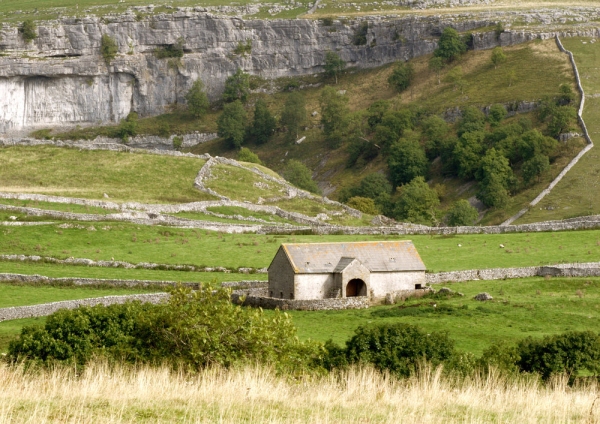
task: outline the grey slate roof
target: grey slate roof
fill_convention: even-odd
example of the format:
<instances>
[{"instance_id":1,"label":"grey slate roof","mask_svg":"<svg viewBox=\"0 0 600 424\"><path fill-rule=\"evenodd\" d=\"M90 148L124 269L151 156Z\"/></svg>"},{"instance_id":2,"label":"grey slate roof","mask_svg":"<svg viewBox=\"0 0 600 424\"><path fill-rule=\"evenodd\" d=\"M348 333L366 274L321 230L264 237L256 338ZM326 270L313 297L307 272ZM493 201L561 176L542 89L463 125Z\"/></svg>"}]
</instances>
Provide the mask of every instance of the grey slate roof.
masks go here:
<instances>
[{"instance_id":1,"label":"grey slate roof","mask_svg":"<svg viewBox=\"0 0 600 424\"><path fill-rule=\"evenodd\" d=\"M349 257L342 257L332 272L337 273L341 272L351 263L355 260L355 258Z\"/></svg>"},{"instance_id":2,"label":"grey slate roof","mask_svg":"<svg viewBox=\"0 0 600 424\"><path fill-rule=\"evenodd\" d=\"M310 243L282 244L279 249L283 249L295 273L331 273L341 266L345 267L356 257L362 264L372 272L426 271L425 266L412 242L406 240L401 241L350 242L334 243ZM343 264L342 258L348 258L348 263Z\"/></svg>"}]
</instances>

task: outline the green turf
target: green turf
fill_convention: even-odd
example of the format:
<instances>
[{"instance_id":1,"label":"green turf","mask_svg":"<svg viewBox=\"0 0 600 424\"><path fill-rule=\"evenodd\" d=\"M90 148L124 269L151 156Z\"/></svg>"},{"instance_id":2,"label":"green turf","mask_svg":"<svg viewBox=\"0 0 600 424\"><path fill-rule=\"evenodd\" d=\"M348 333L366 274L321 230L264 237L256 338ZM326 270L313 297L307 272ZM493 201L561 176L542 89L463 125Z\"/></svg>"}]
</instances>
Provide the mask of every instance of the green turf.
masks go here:
<instances>
[{"instance_id":1,"label":"green turf","mask_svg":"<svg viewBox=\"0 0 600 424\"><path fill-rule=\"evenodd\" d=\"M598 166L599 154L596 145L579 161L548 195L520 219L515 223L540 222L538 221L561 219L594 214L600 214L600 198L597 194L600 184L600 170ZM600 143L600 99L593 96L600 95L600 76L598 72L600 65L600 43L591 43L589 38L567 38L562 40L564 47L573 52L579 71L583 88L586 94L586 99L583 117L591 137L595 144Z\"/></svg>"},{"instance_id":2,"label":"green turf","mask_svg":"<svg viewBox=\"0 0 600 424\"><path fill-rule=\"evenodd\" d=\"M310 338L323 341L330 339L342 345L354 332L355 328L362 325L399 322L418 325L429 331L445 331L455 340L458 348L478 354L491 343L498 340L514 341L528 336L537 337L569 331L597 330L600 325L600 278L554 278L547 280L539 277L516 280L490 281L436 285L437 288L446 286L466 296L444 300L413 299L399 305L373 307L366 310L328 311L289 311L302 339ZM488 292L494 297L494 301L478 302L471 298L479 292ZM422 304L418 307L398 307Z\"/></svg>"},{"instance_id":3,"label":"green turf","mask_svg":"<svg viewBox=\"0 0 600 424\"><path fill-rule=\"evenodd\" d=\"M298 223L286 219L270 213L264 212L259 212L251 211L247 209L241 207L225 206L216 206L214 207L208 207L207 210L208 211L220 214L232 216L239 215L245 217L250 217L262 219L270 222L279 223L293 224L298 225Z\"/></svg>"},{"instance_id":4,"label":"green turf","mask_svg":"<svg viewBox=\"0 0 600 424\"><path fill-rule=\"evenodd\" d=\"M97 297L144 293L161 291L160 289L154 288L147 289L139 287L135 288L119 287L96 287L74 286L57 286L33 284L16 284L0 283L0 308L32 305L67 300L73 300Z\"/></svg>"},{"instance_id":5,"label":"green turf","mask_svg":"<svg viewBox=\"0 0 600 424\"><path fill-rule=\"evenodd\" d=\"M74 204L51 202L26 200L10 199L6 199L0 198L0 204L13 206L35 208L39 209L57 211L88 214L99 214L103 215L120 212L119 210L90 206ZM6 212L10 214L10 211ZM5 211L0 211L1 213Z\"/></svg>"},{"instance_id":6,"label":"green turf","mask_svg":"<svg viewBox=\"0 0 600 424\"><path fill-rule=\"evenodd\" d=\"M31 275L36 274L54 278L68 277L79 278L120 279L150 280L159 281L193 282L210 283L214 281L219 283L225 281L236 281L248 279L266 279L266 274L246 274L242 273L173 271L95 267L53 264L49 263L0 261L0 273L10 273Z\"/></svg>"},{"instance_id":7,"label":"green turf","mask_svg":"<svg viewBox=\"0 0 600 424\"><path fill-rule=\"evenodd\" d=\"M213 199L212 197L195 189L192 184L205 161L199 159L146 154L135 154L107 151L81 151L73 149L44 146L34 147L9 147L0 149L0 191L24 192L88 198L103 199L105 192L114 201L135 201L149 203L179 203Z\"/></svg>"},{"instance_id":8,"label":"green turf","mask_svg":"<svg viewBox=\"0 0 600 424\"><path fill-rule=\"evenodd\" d=\"M108 223L93 223L94 231L88 231L92 224L84 224L82 228L59 228L58 224L32 227L0 227L0 254L19 254L49 256L62 258L73 257L88 258L96 260L122 260L133 263L148 262L171 264L191 264L199 266L250 267L260 268L268 266L280 244L295 242L329 242L412 239L429 270L434 271L502 267L525 266L564 262L591 262L600 260L600 230L482 235L433 236L417 235L408 236L312 235L284 235L228 234L206 231ZM498 248L501 243L506 248Z\"/></svg>"}]
</instances>

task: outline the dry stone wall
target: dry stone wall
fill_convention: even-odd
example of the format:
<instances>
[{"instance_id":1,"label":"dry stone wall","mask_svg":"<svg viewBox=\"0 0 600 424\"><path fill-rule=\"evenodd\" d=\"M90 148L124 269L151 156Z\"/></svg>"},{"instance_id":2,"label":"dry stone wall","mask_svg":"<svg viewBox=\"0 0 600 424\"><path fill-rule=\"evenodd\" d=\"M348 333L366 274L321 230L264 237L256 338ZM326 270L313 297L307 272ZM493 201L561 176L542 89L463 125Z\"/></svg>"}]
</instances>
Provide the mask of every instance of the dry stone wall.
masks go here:
<instances>
[{"instance_id":1,"label":"dry stone wall","mask_svg":"<svg viewBox=\"0 0 600 424\"><path fill-rule=\"evenodd\" d=\"M234 303L241 304L246 306L259 307L266 309L295 310L304 310L308 311L323 310L365 309L369 307L369 298L365 296L361 297L339 298L334 298L314 300L304 300L280 299L269 297L267 288L252 288L248 289L237 290L232 293L231 298Z\"/></svg>"},{"instance_id":2,"label":"dry stone wall","mask_svg":"<svg viewBox=\"0 0 600 424\"><path fill-rule=\"evenodd\" d=\"M168 299L169 295L165 293L154 293L152 294L143 294L116 296L109 296L77 300L63 301L28 306L0 308L0 321L47 316L61 309L73 309L84 306L121 304L132 301L137 301L156 304L164 302Z\"/></svg>"},{"instance_id":3,"label":"dry stone wall","mask_svg":"<svg viewBox=\"0 0 600 424\"><path fill-rule=\"evenodd\" d=\"M107 285L112 286L135 287L173 286L180 284L188 287L195 288L199 286L199 283L195 282L158 281L152 280L134 280L85 278L73 277L53 278L35 274L30 275L10 273L0 273L0 282L37 284L58 285Z\"/></svg>"}]
</instances>

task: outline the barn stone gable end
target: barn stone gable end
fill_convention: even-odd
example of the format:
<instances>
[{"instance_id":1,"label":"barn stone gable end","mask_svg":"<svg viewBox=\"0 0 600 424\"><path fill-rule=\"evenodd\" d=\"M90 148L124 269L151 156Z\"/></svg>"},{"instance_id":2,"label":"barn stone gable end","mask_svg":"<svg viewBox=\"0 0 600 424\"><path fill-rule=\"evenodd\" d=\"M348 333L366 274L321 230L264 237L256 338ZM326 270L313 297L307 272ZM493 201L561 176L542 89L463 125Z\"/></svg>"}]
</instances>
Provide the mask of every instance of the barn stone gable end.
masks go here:
<instances>
[{"instance_id":1,"label":"barn stone gable end","mask_svg":"<svg viewBox=\"0 0 600 424\"><path fill-rule=\"evenodd\" d=\"M269 293L269 297L289 299L294 299L296 290L295 291L296 270L286 251L285 247L282 244L268 268Z\"/></svg>"},{"instance_id":2,"label":"barn stone gable end","mask_svg":"<svg viewBox=\"0 0 600 424\"><path fill-rule=\"evenodd\" d=\"M370 272L357 258L342 257L333 272L334 274L334 278L335 296L331 297L343 297L360 295L363 296L367 296L369 292L370 282Z\"/></svg>"}]
</instances>

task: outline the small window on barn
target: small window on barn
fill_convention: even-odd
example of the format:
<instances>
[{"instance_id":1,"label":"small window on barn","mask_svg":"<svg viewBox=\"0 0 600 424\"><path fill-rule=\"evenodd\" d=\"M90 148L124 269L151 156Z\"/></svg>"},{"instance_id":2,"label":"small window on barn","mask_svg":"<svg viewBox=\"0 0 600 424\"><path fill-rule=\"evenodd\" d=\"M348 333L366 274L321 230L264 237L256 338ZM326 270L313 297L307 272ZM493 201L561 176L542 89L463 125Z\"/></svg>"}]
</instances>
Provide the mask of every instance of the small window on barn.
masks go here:
<instances>
[{"instance_id":1,"label":"small window on barn","mask_svg":"<svg viewBox=\"0 0 600 424\"><path fill-rule=\"evenodd\" d=\"M283 293L281 290L280 294L280 298L283 299L284 298Z\"/></svg>"},{"instance_id":2,"label":"small window on barn","mask_svg":"<svg viewBox=\"0 0 600 424\"><path fill-rule=\"evenodd\" d=\"M290 293L290 299L292 299L293 301L294 297L294 293Z\"/></svg>"},{"instance_id":3,"label":"small window on barn","mask_svg":"<svg viewBox=\"0 0 600 424\"><path fill-rule=\"evenodd\" d=\"M311 263L307 261L306 263L305 261L305 266L307 266Z\"/></svg>"},{"instance_id":4,"label":"small window on barn","mask_svg":"<svg viewBox=\"0 0 600 424\"><path fill-rule=\"evenodd\" d=\"M390 262L396 262L396 258L392 257L390 258Z\"/></svg>"},{"instance_id":5,"label":"small window on barn","mask_svg":"<svg viewBox=\"0 0 600 424\"><path fill-rule=\"evenodd\" d=\"M415 284L415 290L419 290L422 289L422 284Z\"/></svg>"},{"instance_id":6,"label":"small window on barn","mask_svg":"<svg viewBox=\"0 0 600 424\"><path fill-rule=\"evenodd\" d=\"M269 297L273 297L273 292L272 289L269 293Z\"/></svg>"}]
</instances>

